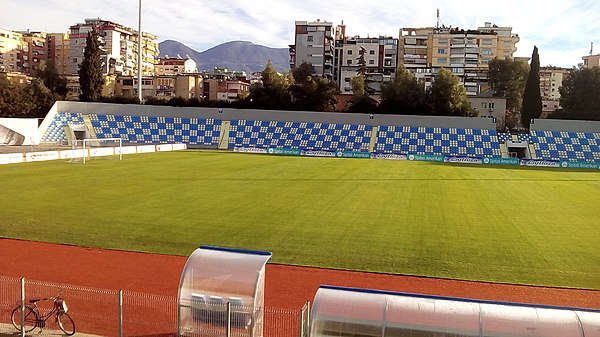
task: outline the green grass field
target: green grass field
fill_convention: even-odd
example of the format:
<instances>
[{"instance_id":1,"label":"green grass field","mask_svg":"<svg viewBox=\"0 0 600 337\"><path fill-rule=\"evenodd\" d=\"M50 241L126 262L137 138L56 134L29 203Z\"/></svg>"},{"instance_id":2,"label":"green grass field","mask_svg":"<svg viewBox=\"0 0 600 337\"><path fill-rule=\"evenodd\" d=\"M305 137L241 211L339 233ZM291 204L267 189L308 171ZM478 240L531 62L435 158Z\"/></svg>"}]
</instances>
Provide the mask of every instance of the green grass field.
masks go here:
<instances>
[{"instance_id":1,"label":"green grass field","mask_svg":"<svg viewBox=\"0 0 600 337\"><path fill-rule=\"evenodd\" d=\"M177 152L125 156L123 160L96 160L86 165L58 161L0 166L0 236L106 248L188 255L200 244L273 251L273 262L291 264L473 280L595 289L600 289L600 172L458 165L378 160L271 156L188 150Z\"/></svg>"}]
</instances>

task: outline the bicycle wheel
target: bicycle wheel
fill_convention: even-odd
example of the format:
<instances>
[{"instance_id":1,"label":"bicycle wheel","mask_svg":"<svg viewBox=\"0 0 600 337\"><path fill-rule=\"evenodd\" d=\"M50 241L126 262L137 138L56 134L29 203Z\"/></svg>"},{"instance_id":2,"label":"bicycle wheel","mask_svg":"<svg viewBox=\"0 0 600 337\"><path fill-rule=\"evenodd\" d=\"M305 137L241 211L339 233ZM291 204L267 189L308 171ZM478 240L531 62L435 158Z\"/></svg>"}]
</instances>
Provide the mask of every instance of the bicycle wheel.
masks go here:
<instances>
[{"instance_id":1,"label":"bicycle wheel","mask_svg":"<svg viewBox=\"0 0 600 337\"><path fill-rule=\"evenodd\" d=\"M57 314L57 318L58 324L61 330L68 336L75 334L75 324L73 320L67 313L62 312Z\"/></svg>"},{"instance_id":2,"label":"bicycle wheel","mask_svg":"<svg viewBox=\"0 0 600 337\"><path fill-rule=\"evenodd\" d=\"M36 311L30 305L26 305L24 309L24 328L25 332L30 332L36 328L38 319L38 315ZM14 308L11 314L11 318L12 324L17 330L21 331L21 306L16 306L18 307Z\"/></svg>"}]
</instances>

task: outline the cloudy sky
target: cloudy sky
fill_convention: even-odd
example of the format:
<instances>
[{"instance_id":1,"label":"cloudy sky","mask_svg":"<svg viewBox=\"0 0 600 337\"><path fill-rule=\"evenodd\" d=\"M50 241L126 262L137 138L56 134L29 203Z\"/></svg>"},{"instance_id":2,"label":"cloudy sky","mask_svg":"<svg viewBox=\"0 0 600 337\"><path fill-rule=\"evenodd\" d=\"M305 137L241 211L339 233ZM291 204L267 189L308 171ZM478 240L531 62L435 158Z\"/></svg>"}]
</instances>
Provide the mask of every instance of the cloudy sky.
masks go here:
<instances>
[{"instance_id":1,"label":"cloudy sky","mask_svg":"<svg viewBox=\"0 0 600 337\"><path fill-rule=\"evenodd\" d=\"M594 54L600 53L600 2L596 0L547 0L543 2L532 0L506 0L497 2L466 0L347 0L343 1L291 0L230 0L210 1L188 0L142 0L142 29L159 36L159 41L171 39L179 41L199 51L203 51L221 43L236 40L248 41L270 47L285 48L294 42L294 21L329 21L335 25L345 22L347 35L374 36L384 35L397 37L400 27L431 27L436 25L436 9L440 10L441 23L448 26L474 30L488 21L500 26L510 26L520 37L515 56L530 56L534 45L539 46L541 65L572 67L582 62L581 57L590 53L590 42L595 42ZM69 26L90 18L98 17L134 28L138 26L138 0L0 0L0 28L12 30L25 30L55 32L67 32Z\"/></svg>"}]
</instances>

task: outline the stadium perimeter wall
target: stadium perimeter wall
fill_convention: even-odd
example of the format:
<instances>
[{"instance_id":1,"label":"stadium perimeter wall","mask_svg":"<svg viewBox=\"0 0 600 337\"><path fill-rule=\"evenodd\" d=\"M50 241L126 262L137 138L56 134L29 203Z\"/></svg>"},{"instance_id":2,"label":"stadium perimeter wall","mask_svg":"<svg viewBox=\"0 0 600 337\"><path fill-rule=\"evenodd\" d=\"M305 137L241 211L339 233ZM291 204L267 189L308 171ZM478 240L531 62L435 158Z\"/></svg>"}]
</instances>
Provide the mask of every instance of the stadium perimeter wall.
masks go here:
<instances>
[{"instance_id":1,"label":"stadium perimeter wall","mask_svg":"<svg viewBox=\"0 0 600 337\"><path fill-rule=\"evenodd\" d=\"M534 119L530 126L530 131L556 131L577 132L592 133L596 132L600 132L600 122L598 121L567 120L553 119Z\"/></svg>"},{"instance_id":2,"label":"stadium perimeter wall","mask_svg":"<svg viewBox=\"0 0 600 337\"><path fill-rule=\"evenodd\" d=\"M241 119L302 122L336 123L343 124L357 124L377 126L385 125L404 126L417 126L443 128L449 128L496 129L495 121L491 118L477 117L406 116L402 115L383 115L353 114L329 112L288 111L276 110L266 110L219 108L170 107L164 106L111 104L107 103L93 103L60 101L55 103L45 120L52 119L57 112L64 112L88 114L105 114L139 116L156 116L190 118L208 118L224 120L237 120ZM44 130L39 130L43 135Z\"/></svg>"}]
</instances>

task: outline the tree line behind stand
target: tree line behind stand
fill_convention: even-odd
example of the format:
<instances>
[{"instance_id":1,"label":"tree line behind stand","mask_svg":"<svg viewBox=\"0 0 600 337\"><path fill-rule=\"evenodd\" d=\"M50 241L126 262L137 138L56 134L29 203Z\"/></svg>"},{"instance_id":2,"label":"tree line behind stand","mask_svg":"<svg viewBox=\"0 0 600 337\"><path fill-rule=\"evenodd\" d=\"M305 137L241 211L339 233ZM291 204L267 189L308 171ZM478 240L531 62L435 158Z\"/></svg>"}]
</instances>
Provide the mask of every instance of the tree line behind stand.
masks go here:
<instances>
[{"instance_id":1,"label":"tree line behind stand","mask_svg":"<svg viewBox=\"0 0 600 337\"><path fill-rule=\"evenodd\" d=\"M475 116L476 112L467 101L466 92L458 77L445 68L440 69L426 90L424 82L400 65L392 81L382 84L379 102L374 97L362 49L357 60L357 73L351 80L352 94L343 112L356 113L457 116ZM148 98L144 103L150 105L159 105L201 107L221 107L226 108L311 111L335 111L338 103L336 96L340 93L337 84L325 77L315 75L312 64L303 63L285 74L278 73L269 60L261 75L261 82L251 85L249 94L233 102L203 100L196 98L173 97L168 100L154 97ZM526 61L509 58L492 60L488 66L489 84L494 96L507 98L506 120L509 127L516 128L520 122L526 130L529 126L529 120L540 116L542 109L540 89L538 48L534 47L530 66ZM56 100L64 100L67 94L66 79L58 75L52 63L48 62L29 84L21 84L11 80L4 74L0 73L0 117L43 117ZM550 118L600 120L600 68L572 68L560 89L562 109L554 113ZM111 96L106 98L101 95L104 82L98 34L94 29L88 35L83 60L79 70L80 91L79 100L84 101L130 104L140 104L138 97Z\"/></svg>"}]
</instances>

